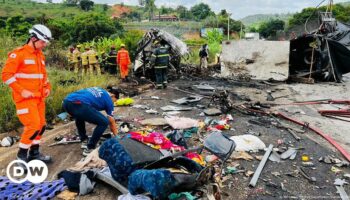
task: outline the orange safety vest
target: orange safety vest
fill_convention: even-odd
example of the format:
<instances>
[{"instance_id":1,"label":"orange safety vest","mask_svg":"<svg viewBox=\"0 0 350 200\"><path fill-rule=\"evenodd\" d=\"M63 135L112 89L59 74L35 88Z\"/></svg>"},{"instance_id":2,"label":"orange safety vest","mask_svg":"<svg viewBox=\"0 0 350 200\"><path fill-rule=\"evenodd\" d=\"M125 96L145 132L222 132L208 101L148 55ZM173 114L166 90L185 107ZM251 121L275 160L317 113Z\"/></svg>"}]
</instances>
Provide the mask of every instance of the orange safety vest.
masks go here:
<instances>
[{"instance_id":1,"label":"orange safety vest","mask_svg":"<svg viewBox=\"0 0 350 200\"><path fill-rule=\"evenodd\" d=\"M13 51L8 54L8 58L2 71L2 79L5 84L9 85L12 89L12 94L14 102L19 102L25 99L21 96L21 92L25 89L30 91L34 93L34 98L44 98L45 94L44 93L45 89L50 89L50 85L49 83L45 66L45 57L41 51L37 50L27 44Z\"/></svg>"},{"instance_id":2,"label":"orange safety vest","mask_svg":"<svg viewBox=\"0 0 350 200\"><path fill-rule=\"evenodd\" d=\"M117 58L117 63L120 65L129 65L131 63L128 51L124 49L122 49L118 51Z\"/></svg>"}]
</instances>

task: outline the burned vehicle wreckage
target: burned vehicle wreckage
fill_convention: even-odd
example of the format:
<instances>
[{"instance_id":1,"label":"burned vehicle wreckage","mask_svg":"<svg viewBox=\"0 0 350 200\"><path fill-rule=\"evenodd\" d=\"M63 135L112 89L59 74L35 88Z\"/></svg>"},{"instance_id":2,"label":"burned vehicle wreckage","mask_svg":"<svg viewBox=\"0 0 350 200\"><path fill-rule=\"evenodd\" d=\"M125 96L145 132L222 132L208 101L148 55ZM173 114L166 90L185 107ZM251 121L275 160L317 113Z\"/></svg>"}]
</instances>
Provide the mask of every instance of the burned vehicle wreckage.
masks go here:
<instances>
[{"instance_id":1,"label":"burned vehicle wreckage","mask_svg":"<svg viewBox=\"0 0 350 200\"><path fill-rule=\"evenodd\" d=\"M320 12L318 22L316 22L318 28L289 41L246 41L242 40L236 41L227 41L222 43L222 51L220 56L221 74L224 77L234 77L244 74L249 76L253 79L262 80L286 81L287 79L299 81L305 77L308 81L306 82L323 81L329 81L342 82L342 75L350 72L350 39L350 25L339 22L333 17L331 12ZM171 75L178 74L181 70L181 59L185 58L189 55L189 51L185 43L171 34L159 29L150 29L139 42L136 54L135 63L133 68L135 77L144 77L153 81L155 77L153 64L151 61L151 54L161 41L166 42L170 50L170 57L169 70L172 71Z\"/></svg>"},{"instance_id":2,"label":"burned vehicle wreckage","mask_svg":"<svg viewBox=\"0 0 350 200\"><path fill-rule=\"evenodd\" d=\"M319 29L290 41L289 75L299 77L310 77L320 81L330 81L341 82L343 74L350 72L350 25L344 24L337 21L333 18L331 13L327 12L321 12L319 15Z\"/></svg>"},{"instance_id":3,"label":"burned vehicle wreckage","mask_svg":"<svg viewBox=\"0 0 350 200\"><path fill-rule=\"evenodd\" d=\"M151 61L151 56L154 49L158 46L161 41L166 42L169 47L170 57L169 70L178 72L180 66L181 58L189 54L189 52L186 44L171 34L165 31L157 29L152 29L145 34L138 44L138 47L136 51L136 55L135 62L133 70L134 70L134 75L138 77L144 77L148 79L154 80L154 69L153 65Z\"/></svg>"}]
</instances>

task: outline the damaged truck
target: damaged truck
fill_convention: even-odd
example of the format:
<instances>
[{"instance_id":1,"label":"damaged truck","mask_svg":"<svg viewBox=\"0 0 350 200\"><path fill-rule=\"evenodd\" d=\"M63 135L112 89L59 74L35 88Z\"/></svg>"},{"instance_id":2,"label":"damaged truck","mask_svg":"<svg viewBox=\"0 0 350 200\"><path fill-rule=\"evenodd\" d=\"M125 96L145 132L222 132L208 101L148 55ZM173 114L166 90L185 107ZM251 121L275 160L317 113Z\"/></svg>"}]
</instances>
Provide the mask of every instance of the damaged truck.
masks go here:
<instances>
[{"instance_id":1,"label":"damaged truck","mask_svg":"<svg viewBox=\"0 0 350 200\"><path fill-rule=\"evenodd\" d=\"M133 66L134 75L138 77L144 77L151 80L154 80L154 67L151 61L151 56L153 51L161 41L165 41L169 47L170 51L170 57L169 70L177 72L179 71L180 63L182 57L188 55L189 52L186 44L177 38L173 35L165 31L157 29L152 29L144 34L143 38L138 42L138 47L136 51L136 55L134 67Z\"/></svg>"},{"instance_id":2,"label":"damaged truck","mask_svg":"<svg viewBox=\"0 0 350 200\"><path fill-rule=\"evenodd\" d=\"M317 80L341 82L343 74L350 72L350 26L337 21L330 12L320 12L319 17L319 29L308 34L299 37L291 41L290 46L290 75L301 76L308 76Z\"/></svg>"},{"instance_id":3,"label":"damaged truck","mask_svg":"<svg viewBox=\"0 0 350 200\"><path fill-rule=\"evenodd\" d=\"M247 41L243 40L237 41L229 41L223 42L221 58L221 75L225 77L238 77L244 75L248 76L252 79L261 80L267 80L286 81L287 79L296 80L313 80L310 82L319 81L330 81L341 82L342 75L350 72L350 38L350 26L339 22L334 18L330 12L319 12L318 29L307 34L302 35L289 41Z\"/></svg>"}]
</instances>

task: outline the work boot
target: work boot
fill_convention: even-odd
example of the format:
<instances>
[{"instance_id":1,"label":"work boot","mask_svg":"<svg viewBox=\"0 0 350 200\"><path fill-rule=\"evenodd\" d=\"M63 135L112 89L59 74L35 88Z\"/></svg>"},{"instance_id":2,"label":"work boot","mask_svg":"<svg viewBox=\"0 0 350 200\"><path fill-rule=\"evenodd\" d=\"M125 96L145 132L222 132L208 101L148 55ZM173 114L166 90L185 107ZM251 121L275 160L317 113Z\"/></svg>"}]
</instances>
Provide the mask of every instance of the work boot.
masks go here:
<instances>
[{"instance_id":1,"label":"work boot","mask_svg":"<svg viewBox=\"0 0 350 200\"><path fill-rule=\"evenodd\" d=\"M52 160L51 156L41 154L39 150L39 144L34 144L36 145L32 145L29 151L28 161L35 160L40 160L44 162L45 163L50 163Z\"/></svg>"},{"instance_id":2,"label":"work boot","mask_svg":"<svg viewBox=\"0 0 350 200\"><path fill-rule=\"evenodd\" d=\"M17 154L16 159L19 160L26 162L28 162L27 153L28 155L28 149L20 148L19 149L19 150ZM25 170L24 171L26 174L27 172L27 168L24 164L20 163L15 164L19 167L20 167Z\"/></svg>"},{"instance_id":3,"label":"work boot","mask_svg":"<svg viewBox=\"0 0 350 200\"><path fill-rule=\"evenodd\" d=\"M19 150L17 154L17 159L20 160L27 162L27 158L28 150L29 149L19 148Z\"/></svg>"}]
</instances>

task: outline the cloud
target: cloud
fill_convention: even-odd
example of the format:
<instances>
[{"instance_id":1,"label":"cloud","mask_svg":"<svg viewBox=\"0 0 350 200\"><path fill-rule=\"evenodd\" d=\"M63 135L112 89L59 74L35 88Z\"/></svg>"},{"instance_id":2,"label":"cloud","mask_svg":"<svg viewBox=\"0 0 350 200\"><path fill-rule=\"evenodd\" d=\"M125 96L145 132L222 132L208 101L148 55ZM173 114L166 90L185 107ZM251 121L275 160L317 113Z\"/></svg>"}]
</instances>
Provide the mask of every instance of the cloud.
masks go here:
<instances>
[{"instance_id":1,"label":"cloud","mask_svg":"<svg viewBox=\"0 0 350 200\"><path fill-rule=\"evenodd\" d=\"M167 0L156 0L156 5L159 6L176 7L180 5L186 6L188 8L200 3L205 3L209 5L214 12L218 12L225 8L229 13L232 13L232 18L239 19L249 15L260 14L272 14L291 13L300 12L303 8L310 7L314 7L318 5L322 0L315 1L307 0L214 0L174 0L171 1ZM140 0L92 0L96 3L115 4L123 3L126 5L138 5ZM349 0L334 0L334 3L345 2ZM52 0L55 2L60 2L63 0ZM45 0L36 0L38 1L45 2ZM322 5L326 5L327 1Z\"/></svg>"}]
</instances>

